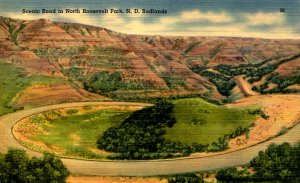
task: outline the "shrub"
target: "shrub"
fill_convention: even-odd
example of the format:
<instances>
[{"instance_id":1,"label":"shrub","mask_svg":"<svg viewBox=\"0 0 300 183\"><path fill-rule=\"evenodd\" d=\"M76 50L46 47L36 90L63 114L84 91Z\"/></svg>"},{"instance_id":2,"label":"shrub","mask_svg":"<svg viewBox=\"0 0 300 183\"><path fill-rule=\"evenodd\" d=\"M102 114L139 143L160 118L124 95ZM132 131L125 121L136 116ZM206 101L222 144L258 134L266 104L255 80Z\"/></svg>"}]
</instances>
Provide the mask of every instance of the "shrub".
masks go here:
<instances>
[{"instance_id":1,"label":"shrub","mask_svg":"<svg viewBox=\"0 0 300 183\"><path fill-rule=\"evenodd\" d=\"M275 135L278 136L285 134L286 132L287 134L288 128L284 127L282 127L280 131Z\"/></svg>"},{"instance_id":2,"label":"shrub","mask_svg":"<svg viewBox=\"0 0 300 183\"><path fill-rule=\"evenodd\" d=\"M167 75L164 77L163 78L168 86L168 87L173 88L187 87L186 86L186 82L184 78L177 76L171 76Z\"/></svg>"},{"instance_id":3,"label":"shrub","mask_svg":"<svg viewBox=\"0 0 300 183\"><path fill-rule=\"evenodd\" d=\"M93 106L83 106L84 111L85 110L89 110L93 109Z\"/></svg>"},{"instance_id":4,"label":"shrub","mask_svg":"<svg viewBox=\"0 0 300 183\"><path fill-rule=\"evenodd\" d=\"M69 25L65 25L61 27L63 28L63 29L67 31L70 30L71 27Z\"/></svg>"},{"instance_id":5,"label":"shrub","mask_svg":"<svg viewBox=\"0 0 300 183\"><path fill-rule=\"evenodd\" d=\"M45 121L46 120L42 117L38 115L33 115L35 116L32 116L29 118L30 122L35 123L44 123Z\"/></svg>"},{"instance_id":6,"label":"shrub","mask_svg":"<svg viewBox=\"0 0 300 183\"><path fill-rule=\"evenodd\" d=\"M77 109L70 109L66 110L66 113L70 115L75 114L76 114L80 111Z\"/></svg>"},{"instance_id":7,"label":"shrub","mask_svg":"<svg viewBox=\"0 0 300 183\"><path fill-rule=\"evenodd\" d=\"M183 175L177 175L173 177L168 178L168 183L204 183L204 181L198 176L194 174L185 174Z\"/></svg>"},{"instance_id":8,"label":"shrub","mask_svg":"<svg viewBox=\"0 0 300 183\"><path fill-rule=\"evenodd\" d=\"M95 73L87 84L92 90L97 92L98 90L104 92L114 91L121 87L122 85L121 77L121 73L119 72L115 72L111 73L107 71L102 71Z\"/></svg>"},{"instance_id":9,"label":"shrub","mask_svg":"<svg viewBox=\"0 0 300 183\"><path fill-rule=\"evenodd\" d=\"M267 119L270 117L263 112L260 114L262 118Z\"/></svg>"},{"instance_id":10,"label":"shrub","mask_svg":"<svg viewBox=\"0 0 300 183\"><path fill-rule=\"evenodd\" d=\"M242 171L238 171L237 168L233 167L230 168L222 169L217 172L216 176L217 180L220 180L228 182L241 182L250 180L250 172L246 170Z\"/></svg>"}]
</instances>

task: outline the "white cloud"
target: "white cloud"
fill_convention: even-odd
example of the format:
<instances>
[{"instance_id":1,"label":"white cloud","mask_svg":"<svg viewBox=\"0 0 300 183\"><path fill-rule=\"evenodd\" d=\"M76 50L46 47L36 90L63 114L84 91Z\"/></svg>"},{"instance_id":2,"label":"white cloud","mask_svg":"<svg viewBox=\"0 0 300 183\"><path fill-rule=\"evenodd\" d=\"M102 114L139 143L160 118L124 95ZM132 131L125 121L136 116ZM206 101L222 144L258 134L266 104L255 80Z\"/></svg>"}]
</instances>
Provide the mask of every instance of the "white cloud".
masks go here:
<instances>
[{"instance_id":1,"label":"white cloud","mask_svg":"<svg viewBox=\"0 0 300 183\"><path fill-rule=\"evenodd\" d=\"M251 14L245 14L244 17L248 24L251 25L274 25L283 23L285 20L285 15L282 13L267 13L257 12L259 13Z\"/></svg>"},{"instance_id":2,"label":"white cloud","mask_svg":"<svg viewBox=\"0 0 300 183\"><path fill-rule=\"evenodd\" d=\"M189 22L198 21L205 21L217 23L225 22L223 23L230 22L233 20L231 16L224 12L202 12L199 10L194 10L192 11L186 11L181 13L179 17L180 20L183 21Z\"/></svg>"},{"instance_id":3,"label":"white cloud","mask_svg":"<svg viewBox=\"0 0 300 183\"><path fill-rule=\"evenodd\" d=\"M93 25L97 26L98 24L98 23L97 19L92 16L88 15L90 14L76 13L63 13L61 14L55 14L56 16L56 18L62 18L67 21L70 22L76 23L80 23L89 25ZM72 10L78 8L69 8L71 7L67 8ZM82 13L83 9L83 8L79 8L79 9Z\"/></svg>"},{"instance_id":4,"label":"white cloud","mask_svg":"<svg viewBox=\"0 0 300 183\"><path fill-rule=\"evenodd\" d=\"M261 38L278 39L279 39L300 38L300 36L295 34L288 28L275 28L269 31L265 31L261 30L262 31L254 30L250 29L246 24L231 24L233 25L221 26L204 26L206 27L201 26L194 28L187 29L186 32L181 32L180 34L194 35L194 36L198 35L199 36L218 36L237 37L257 37Z\"/></svg>"},{"instance_id":5,"label":"white cloud","mask_svg":"<svg viewBox=\"0 0 300 183\"><path fill-rule=\"evenodd\" d=\"M126 24L126 22L125 18L118 14L106 14L99 16L98 23L99 24L101 25L99 26L107 26L104 28L115 27L120 27L125 24Z\"/></svg>"},{"instance_id":6,"label":"white cloud","mask_svg":"<svg viewBox=\"0 0 300 183\"><path fill-rule=\"evenodd\" d=\"M225 23L232 22L233 20L233 19L228 13L222 12L202 12L199 10L194 10L190 11L185 11L180 13L179 15L171 17L165 17L161 18L161 22L170 24L173 23L180 23L185 22L189 23L196 22L201 22L218 23Z\"/></svg>"},{"instance_id":7,"label":"white cloud","mask_svg":"<svg viewBox=\"0 0 300 183\"><path fill-rule=\"evenodd\" d=\"M159 23L168 24L173 24L180 23L180 19L177 18L179 17L164 17L159 20L161 22Z\"/></svg>"},{"instance_id":8,"label":"white cloud","mask_svg":"<svg viewBox=\"0 0 300 183\"><path fill-rule=\"evenodd\" d=\"M167 31L170 31L168 25L160 23L161 22L149 23L144 23L143 21L137 20L133 20L135 21L131 21L124 27L126 31L132 34L162 34Z\"/></svg>"},{"instance_id":9,"label":"white cloud","mask_svg":"<svg viewBox=\"0 0 300 183\"><path fill-rule=\"evenodd\" d=\"M141 16L141 18L134 17L136 18L127 19L124 17L120 15L116 14L106 14L108 15L100 16L98 22L99 26L103 27L119 32L130 34L160 34L168 30L169 30L170 26L166 24L159 21L151 23L147 23L142 20L144 20Z\"/></svg>"}]
</instances>

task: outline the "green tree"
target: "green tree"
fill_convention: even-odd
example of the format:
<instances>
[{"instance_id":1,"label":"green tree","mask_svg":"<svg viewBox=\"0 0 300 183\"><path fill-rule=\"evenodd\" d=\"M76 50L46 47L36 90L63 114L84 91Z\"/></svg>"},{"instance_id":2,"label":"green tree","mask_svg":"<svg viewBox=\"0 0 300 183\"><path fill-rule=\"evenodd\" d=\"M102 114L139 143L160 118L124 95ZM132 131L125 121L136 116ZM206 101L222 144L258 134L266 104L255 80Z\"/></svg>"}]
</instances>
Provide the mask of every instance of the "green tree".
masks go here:
<instances>
[{"instance_id":1,"label":"green tree","mask_svg":"<svg viewBox=\"0 0 300 183\"><path fill-rule=\"evenodd\" d=\"M1 183L5 183L9 182L9 165L5 160L5 159L4 155L0 154L0 181Z\"/></svg>"},{"instance_id":2,"label":"green tree","mask_svg":"<svg viewBox=\"0 0 300 183\"><path fill-rule=\"evenodd\" d=\"M25 151L16 149L9 149L7 154L5 154L4 159L4 161L8 164L9 180L13 182L26 182L29 174L27 167L28 160L29 160L27 155L26 155Z\"/></svg>"},{"instance_id":3,"label":"green tree","mask_svg":"<svg viewBox=\"0 0 300 183\"><path fill-rule=\"evenodd\" d=\"M271 144L265 152L261 151L262 152L259 152L258 156L251 160L250 164L251 168L252 166L255 170L254 178L259 178L264 177L262 178L271 180L280 178L282 180L290 180L298 176L297 171L299 174L299 162L294 161L299 158L300 154L299 153L299 149L297 153L297 148L299 148L299 143L294 147L293 147L288 143L284 143L279 145Z\"/></svg>"},{"instance_id":4,"label":"green tree","mask_svg":"<svg viewBox=\"0 0 300 183\"><path fill-rule=\"evenodd\" d=\"M15 149L11 149L4 155L0 154L0 182L7 183L5 182L16 183L64 183L69 174L68 170L67 170L59 159L50 154L46 154L41 158L35 158L37 157L29 158L24 150Z\"/></svg>"}]
</instances>

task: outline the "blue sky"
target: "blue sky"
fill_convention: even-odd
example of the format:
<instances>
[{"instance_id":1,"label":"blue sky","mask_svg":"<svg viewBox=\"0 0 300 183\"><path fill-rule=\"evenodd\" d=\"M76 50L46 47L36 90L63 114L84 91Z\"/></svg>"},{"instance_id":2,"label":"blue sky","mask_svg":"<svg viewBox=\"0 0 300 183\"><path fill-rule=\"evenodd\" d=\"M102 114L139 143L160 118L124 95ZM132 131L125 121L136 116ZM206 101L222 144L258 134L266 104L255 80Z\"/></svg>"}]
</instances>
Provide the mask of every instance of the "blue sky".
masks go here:
<instances>
[{"instance_id":1,"label":"blue sky","mask_svg":"<svg viewBox=\"0 0 300 183\"><path fill-rule=\"evenodd\" d=\"M134 34L162 35L201 36L227 36L275 38L300 38L300 0L216 0L154 0L150 1L140 0L103 0L99 1L93 0L87 0L83 1L75 0L53 0L39 0L35 1L31 0L22 1L18 0L0 0L0 15L14 18L27 19L31 19L46 18L55 21L61 21L74 22L94 25L107 28L119 32ZM169 12L166 14L70 14L23 14L21 12L24 8L29 10L46 8L47 9L63 9L67 8L76 9L105 9L117 8L125 9L129 8L144 9L165 9ZM279 8L285 8L285 13L279 13Z\"/></svg>"}]
</instances>

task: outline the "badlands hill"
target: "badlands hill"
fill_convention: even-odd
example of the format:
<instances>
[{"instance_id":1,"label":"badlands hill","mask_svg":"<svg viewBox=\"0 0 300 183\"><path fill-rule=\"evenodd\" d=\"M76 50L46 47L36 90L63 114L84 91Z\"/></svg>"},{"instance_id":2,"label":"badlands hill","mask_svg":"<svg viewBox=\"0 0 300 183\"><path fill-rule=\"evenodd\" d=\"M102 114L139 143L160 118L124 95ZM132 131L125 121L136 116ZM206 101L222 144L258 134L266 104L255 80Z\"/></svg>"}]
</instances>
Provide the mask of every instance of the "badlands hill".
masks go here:
<instances>
[{"instance_id":1,"label":"badlands hill","mask_svg":"<svg viewBox=\"0 0 300 183\"><path fill-rule=\"evenodd\" d=\"M33 85L18 95L16 102L20 104L34 101L34 97L39 101L50 96L56 100L61 101L58 96L67 96L68 100L108 100L112 99L125 100L143 100L156 97L171 96L175 97L200 95L207 98L220 101L233 100L251 95L270 93L295 93L300 91L300 40L292 40L226 37L175 37L131 35L115 32L104 28L80 24L50 21L45 19L31 20L29 21L0 17L0 55L1 61L23 68L27 76L34 75L40 75L60 78L66 82L56 84L52 84L50 88L44 85Z\"/></svg>"}]
</instances>

